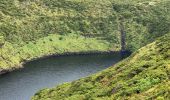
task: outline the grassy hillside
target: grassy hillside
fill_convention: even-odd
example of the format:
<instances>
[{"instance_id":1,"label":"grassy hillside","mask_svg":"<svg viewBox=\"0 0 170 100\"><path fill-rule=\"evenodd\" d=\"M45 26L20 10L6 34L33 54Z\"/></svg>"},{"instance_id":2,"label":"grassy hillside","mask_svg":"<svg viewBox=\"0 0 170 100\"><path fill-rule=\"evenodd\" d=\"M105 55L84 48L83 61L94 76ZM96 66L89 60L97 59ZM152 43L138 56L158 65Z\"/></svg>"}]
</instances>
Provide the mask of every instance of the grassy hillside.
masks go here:
<instances>
[{"instance_id":1,"label":"grassy hillside","mask_svg":"<svg viewBox=\"0 0 170 100\"><path fill-rule=\"evenodd\" d=\"M170 34L168 34L158 39L152 43L145 46L138 50L134 53L128 58L117 64L107 69L96 74L90 76L70 83L66 83L51 89L44 89L35 94L35 96L31 99L34 100L169 100L170 96Z\"/></svg>"},{"instance_id":2,"label":"grassy hillside","mask_svg":"<svg viewBox=\"0 0 170 100\"><path fill-rule=\"evenodd\" d=\"M146 37L150 39L161 35L167 33L170 29L169 30L170 20L170 14L169 9L170 11L170 5L169 0L124 0L63 0L28 0L0 0L0 36L3 36L5 40L14 44L23 45L23 41L25 43L38 39L42 37L48 36L48 34L57 34L66 35L71 33L76 34L82 35L86 37L94 37L106 40L113 43L113 50L115 47L119 47L120 42L119 38L120 38L119 26L120 18L124 18L124 23L125 29L127 33L127 49L135 49L146 44L142 42L145 42L149 40ZM128 41L133 39L133 42Z\"/></svg>"},{"instance_id":3,"label":"grassy hillside","mask_svg":"<svg viewBox=\"0 0 170 100\"><path fill-rule=\"evenodd\" d=\"M98 40L93 38L85 38L81 36L76 36L72 34L65 36L53 34L43 38L40 38L33 42L29 42L23 46L17 48L10 43L11 42L6 42L0 50L1 57L0 58L0 72L4 73L7 71L11 71L18 68L22 67L22 63L23 63L29 60L35 59L40 57L47 56L55 54L59 54L59 55L63 54L74 53L81 53L100 52L107 52L109 49L109 45L107 42Z\"/></svg>"},{"instance_id":4,"label":"grassy hillside","mask_svg":"<svg viewBox=\"0 0 170 100\"><path fill-rule=\"evenodd\" d=\"M75 52L108 51L112 50L115 51L120 50L120 23L122 22L125 28L126 34L126 49L134 51L152 41L156 38L169 32L170 30L169 26L170 26L170 0L104 0L0 0L0 71L5 70L9 70L14 69L21 65L21 63L34 58L40 57L51 54L60 54L66 52ZM62 45L58 45L61 41ZM68 39L66 41L63 37ZM48 47L48 50L44 49ZM39 48L38 50L34 48Z\"/></svg>"}]
</instances>

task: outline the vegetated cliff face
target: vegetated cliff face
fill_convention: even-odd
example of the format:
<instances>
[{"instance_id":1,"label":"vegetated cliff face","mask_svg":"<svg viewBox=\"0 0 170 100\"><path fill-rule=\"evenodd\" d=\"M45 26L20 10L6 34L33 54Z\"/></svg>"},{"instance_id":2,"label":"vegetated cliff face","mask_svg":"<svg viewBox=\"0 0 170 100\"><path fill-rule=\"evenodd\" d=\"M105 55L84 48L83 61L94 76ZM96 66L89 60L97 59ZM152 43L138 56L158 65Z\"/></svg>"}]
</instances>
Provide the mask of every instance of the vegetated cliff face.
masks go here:
<instances>
[{"instance_id":1,"label":"vegetated cliff face","mask_svg":"<svg viewBox=\"0 0 170 100\"><path fill-rule=\"evenodd\" d=\"M152 41L157 37L169 32L170 20L170 0L133 0L129 1L119 0L41 0L1 0L0 3L0 71L5 70L9 70L14 69L21 65L21 63L27 60L44 56L44 55L59 54L67 52L80 52L99 51L120 50L120 28L119 26L120 22L119 18L121 17L124 19L123 24L125 28L126 36L126 49L134 51ZM63 43L60 46L59 43ZM98 46L96 49L96 45Z\"/></svg>"},{"instance_id":2,"label":"vegetated cliff face","mask_svg":"<svg viewBox=\"0 0 170 100\"><path fill-rule=\"evenodd\" d=\"M141 99L139 100L153 99L157 99L168 100L170 97L170 42L170 34L166 34L166 35L158 39L152 43L145 46L138 50L129 57L128 58L113 66L107 69L96 74L90 76L86 78L80 79L76 81L69 83L67 83L63 84L51 89L44 89L35 94L35 96L31 99L34 100L92 100L90 99L99 100L114 100L121 99L119 100L125 99L132 100Z\"/></svg>"}]
</instances>

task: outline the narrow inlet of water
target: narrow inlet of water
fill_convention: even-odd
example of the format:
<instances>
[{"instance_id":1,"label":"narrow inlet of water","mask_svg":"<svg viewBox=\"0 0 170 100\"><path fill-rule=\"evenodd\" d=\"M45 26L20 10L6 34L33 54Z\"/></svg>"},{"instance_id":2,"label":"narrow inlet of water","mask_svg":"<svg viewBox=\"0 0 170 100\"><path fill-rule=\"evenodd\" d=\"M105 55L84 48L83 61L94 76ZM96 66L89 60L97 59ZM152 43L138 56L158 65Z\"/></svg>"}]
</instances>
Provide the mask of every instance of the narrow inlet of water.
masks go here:
<instances>
[{"instance_id":1,"label":"narrow inlet of water","mask_svg":"<svg viewBox=\"0 0 170 100\"><path fill-rule=\"evenodd\" d=\"M30 62L24 65L25 68L0 76L0 100L30 100L33 95L39 90L45 88L50 88L62 83L71 81L76 80L80 78L85 77L92 74L107 68L121 60L122 60L120 53L116 53L114 54L105 54L85 55L64 56L52 57L50 57L33 61Z\"/></svg>"}]
</instances>

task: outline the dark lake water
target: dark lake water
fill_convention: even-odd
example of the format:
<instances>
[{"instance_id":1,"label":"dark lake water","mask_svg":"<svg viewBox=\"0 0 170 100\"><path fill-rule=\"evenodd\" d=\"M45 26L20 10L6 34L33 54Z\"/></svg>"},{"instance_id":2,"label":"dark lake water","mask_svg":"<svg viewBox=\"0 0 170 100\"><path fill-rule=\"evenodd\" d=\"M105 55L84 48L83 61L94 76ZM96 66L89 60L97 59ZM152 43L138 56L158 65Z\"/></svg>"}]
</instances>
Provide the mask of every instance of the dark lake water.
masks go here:
<instances>
[{"instance_id":1,"label":"dark lake water","mask_svg":"<svg viewBox=\"0 0 170 100\"><path fill-rule=\"evenodd\" d=\"M119 53L114 53L116 54L104 54L86 55L66 56L50 57L30 62L24 65L25 68L20 70L15 71L4 75L0 76L0 100L30 100L33 95L39 90L45 88L50 88L55 86L64 82L68 82L84 77L102 70L116 63L122 59L122 58Z\"/></svg>"}]
</instances>

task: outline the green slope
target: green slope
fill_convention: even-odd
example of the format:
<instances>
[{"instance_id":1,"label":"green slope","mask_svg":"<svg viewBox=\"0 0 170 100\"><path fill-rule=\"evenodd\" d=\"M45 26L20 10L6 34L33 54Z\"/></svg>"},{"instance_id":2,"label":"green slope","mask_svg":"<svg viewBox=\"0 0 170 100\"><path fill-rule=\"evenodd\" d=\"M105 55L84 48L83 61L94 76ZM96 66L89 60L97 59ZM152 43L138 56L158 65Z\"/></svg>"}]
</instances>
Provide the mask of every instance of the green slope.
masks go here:
<instances>
[{"instance_id":1,"label":"green slope","mask_svg":"<svg viewBox=\"0 0 170 100\"><path fill-rule=\"evenodd\" d=\"M0 60L0 72L4 73L10 71L17 69L22 67L22 63L23 63L29 60L36 59L41 57L48 56L55 54L61 55L71 53L86 53L105 52L109 51L109 44L105 41L101 41L94 38L87 38L80 36L79 36L72 34L65 36L53 34L50 35L46 37L37 39L35 42L29 42L23 46L19 47L16 48L15 46L8 42L6 42L0 50L0 55L1 53Z\"/></svg>"},{"instance_id":2,"label":"green slope","mask_svg":"<svg viewBox=\"0 0 170 100\"><path fill-rule=\"evenodd\" d=\"M119 37L120 39L119 30L119 18L122 17L124 18L124 23L127 33L127 41L128 47L126 48L132 49L141 48L139 47L145 45L144 41L145 42L152 40L150 39L159 36L170 31L169 27L170 23L170 14L169 9L170 11L170 5L169 0L35 0L0 0L0 36L4 36L5 40L15 44L23 45L22 42L26 43L38 39L42 37L48 36L48 34L68 34L72 33L82 35L88 37L96 37L101 39L105 39L114 44L119 44ZM150 38L149 40L146 38Z\"/></svg>"},{"instance_id":3,"label":"green slope","mask_svg":"<svg viewBox=\"0 0 170 100\"><path fill-rule=\"evenodd\" d=\"M0 0L0 36L4 37L6 41L13 43L13 44L24 45L23 42L26 43L38 39L42 37L48 36L48 34L59 34L64 35L72 33L82 35L86 37L94 37L102 39L106 39L108 41L113 43L113 49L118 46L119 47L120 38L119 27L119 18L122 17L124 18L124 23L127 33L127 49L134 49L139 48L147 43L142 42L145 42L158 36L162 35L166 33L170 30L169 28L170 22L170 1L168 0L107 0L42 0L44 1L38 0Z\"/></svg>"},{"instance_id":4,"label":"green slope","mask_svg":"<svg viewBox=\"0 0 170 100\"><path fill-rule=\"evenodd\" d=\"M123 23L127 34L126 37L126 49L134 51L152 41L157 37L162 36L170 31L169 25L170 26L170 0L104 0L0 0L0 73L5 70L12 70L21 66L25 61L44 56L48 55L65 53L66 52L80 52L111 51L109 50L115 51L120 50L120 24L120 18L124 19ZM69 42L63 38L61 37L67 38ZM62 45L58 44L62 41ZM45 48L49 48L49 50L43 49ZM37 50L34 48L40 48Z\"/></svg>"},{"instance_id":5,"label":"green slope","mask_svg":"<svg viewBox=\"0 0 170 100\"><path fill-rule=\"evenodd\" d=\"M66 83L51 89L44 89L35 94L35 96L31 99L34 100L169 100L170 96L170 34L168 34L158 39L154 42L143 47L134 53L128 58L117 64L107 69L96 74L90 76L86 78L80 79L76 81L70 83Z\"/></svg>"}]
</instances>

